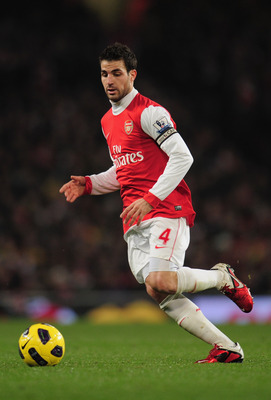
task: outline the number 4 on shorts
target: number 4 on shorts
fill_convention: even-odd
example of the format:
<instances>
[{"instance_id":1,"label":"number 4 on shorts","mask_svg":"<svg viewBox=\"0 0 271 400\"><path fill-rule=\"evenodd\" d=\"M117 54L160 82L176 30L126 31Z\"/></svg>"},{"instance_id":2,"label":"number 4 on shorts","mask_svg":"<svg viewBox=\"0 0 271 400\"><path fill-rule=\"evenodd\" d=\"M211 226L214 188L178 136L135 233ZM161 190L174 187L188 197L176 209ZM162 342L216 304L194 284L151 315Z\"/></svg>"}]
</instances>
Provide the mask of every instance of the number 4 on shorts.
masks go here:
<instances>
[{"instance_id":1,"label":"number 4 on shorts","mask_svg":"<svg viewBox=\"0 0 271 400\"><path fill-rule=\"evenodd\" d=\"M171 229L167 228L169 229L167 229L164 231L162 233L159 237L160 240L162 240L164 245L166 245L169 240L169 236L171 231Z\"/></svg>"}]
</instances>

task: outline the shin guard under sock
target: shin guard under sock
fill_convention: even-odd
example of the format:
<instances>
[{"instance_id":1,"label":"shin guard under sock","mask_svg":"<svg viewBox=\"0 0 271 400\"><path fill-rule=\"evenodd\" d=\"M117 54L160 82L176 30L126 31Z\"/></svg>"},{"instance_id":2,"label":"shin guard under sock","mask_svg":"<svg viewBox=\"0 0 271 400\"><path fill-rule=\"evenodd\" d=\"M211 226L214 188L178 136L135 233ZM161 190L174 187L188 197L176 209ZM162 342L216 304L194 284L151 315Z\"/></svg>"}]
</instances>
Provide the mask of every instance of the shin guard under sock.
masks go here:
<instances>
[{"instance_id":1,"label":"shin guard under sock","mask_svg":"<svg viewBox=\"0 0 271 400\"><path fill-rule=\"evenodd\" d=\"M179 326L183 328L191 334L212 345L216 344L223 347L228 348L234 347L235 343L232 341L222 332L208 320L197 306L191 301L183 295L173 295L165 298L160 304L160 308L169 316L177 322Z\"/></svg>"}]
</instances>

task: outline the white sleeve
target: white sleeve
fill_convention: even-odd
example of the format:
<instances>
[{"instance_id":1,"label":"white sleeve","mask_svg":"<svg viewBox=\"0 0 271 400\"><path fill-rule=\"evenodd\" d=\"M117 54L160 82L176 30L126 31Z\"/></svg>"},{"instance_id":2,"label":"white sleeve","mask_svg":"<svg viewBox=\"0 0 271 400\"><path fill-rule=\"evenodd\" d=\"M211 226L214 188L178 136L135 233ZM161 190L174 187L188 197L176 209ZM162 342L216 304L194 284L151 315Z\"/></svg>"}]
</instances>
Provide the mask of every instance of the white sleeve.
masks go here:
<instances>
[{"instance_id":1,"label":"white sleeve","mask_svg":"<svg viewBox=\"0 0 271 400\"><path fill-rule=\"evenodd\" d=\"M110 193L116 191L120 189L120 185L116 178L116 168L117 167L113 166L112 167L107 170L107 171L97 174L90 175L89 177L91 180L92 185L92 189L91 194L94 195L100 195Z\"/></svg>"},{"instance_id":2,"label":"white sleeve","mask_svg":"<svg viewBox=\"0 0 271 400\"><path fill-rule=\"evenodd\" d=\"M164 200L178 185L187 173L193 162L193 158L186 144L180 135L175 129L169 114L164 108L155 106L150 106L143 111L141 117L141 124L144 131L155 140L162 150L167 154L169 158L164 171L152 188L151 187L150 192L161 200Z\"/></svg>"},{"instance_id":3,"label":"white sleeve","mask_svg":"<svg viewBox=\"0 0 271 400\"><path fill-rule=\"evenodd\" d=\"M154 186L149 191L161 200L164 200L178 185L184 177L190 168L193 162L193 158L185 143L179 134L175 134L170 137L161 145L161 149L169 156L169 159L162 175L161 174Z\"/></svg>"}]
</instances>

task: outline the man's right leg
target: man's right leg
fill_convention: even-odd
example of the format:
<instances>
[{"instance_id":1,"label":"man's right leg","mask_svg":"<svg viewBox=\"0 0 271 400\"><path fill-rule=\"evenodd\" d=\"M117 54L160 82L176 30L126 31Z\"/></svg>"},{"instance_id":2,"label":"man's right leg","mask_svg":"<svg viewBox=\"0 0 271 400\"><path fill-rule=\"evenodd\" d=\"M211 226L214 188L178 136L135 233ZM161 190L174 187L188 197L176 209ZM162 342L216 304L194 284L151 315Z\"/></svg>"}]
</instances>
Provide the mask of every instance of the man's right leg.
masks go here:
<instances>
[{"instance_id":1,"label":"man's right leg","mask_svg":"<svg viewBox=\"0 0 271 400\"><path fill-rule=\"evenodd\" d=\"M215 345L226 347L235 347L235 343L231 340L206 318L200 309L190 300L186 297L180 294L178 295L167 295L158 293L146 284L146 288L148 293L154 300L158 302L161 309L171 318L176 321L179 326L183 328L191 334L199 338L205 342L214 346Z\"/></svg>"},{"instance_id":2,"label":"man's right leg","mask_svg":"<svg viewBox=\"0 0 271 400\"><path fill-rule=\"evenodd\" d=\"M229 338L206 318L199 308L191 301L183 295L167 295L154 291L151 287L146 284L146 288L148 293L155 301L159 303L160 308L170 317L176 321L178 325L186 330L186 331L214 347L209 356L205 359L200 361L201 363L208 362L242 362L244 357L243 351L239 344L234 342ZM226 357L228 361L224 361Z\"/></svg>"}]
</instances>

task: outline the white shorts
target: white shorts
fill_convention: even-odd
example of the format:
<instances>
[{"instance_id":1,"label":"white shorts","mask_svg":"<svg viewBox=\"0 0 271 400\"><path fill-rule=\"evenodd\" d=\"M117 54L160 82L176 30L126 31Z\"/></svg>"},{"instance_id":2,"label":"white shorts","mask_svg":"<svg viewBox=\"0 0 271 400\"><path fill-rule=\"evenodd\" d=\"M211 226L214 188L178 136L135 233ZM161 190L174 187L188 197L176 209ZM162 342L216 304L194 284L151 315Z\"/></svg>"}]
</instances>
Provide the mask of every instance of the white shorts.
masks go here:
<instances>
[{"instance_id":1,"label":"white shorts","mask_svg":"<svg viewBox=\"0 0 271 400\"><path fill-rule=\"evenodd\" d=\"M139 283L143 283L151 271L173 271L184 265L185 253L189 245L190 239L190 230L185 218L172 219L168 218L157 217L143 222L138 226L132 226L124 236L128 246L128 259L131 270L133 274Z\"/></svg>"}]
</instances>

